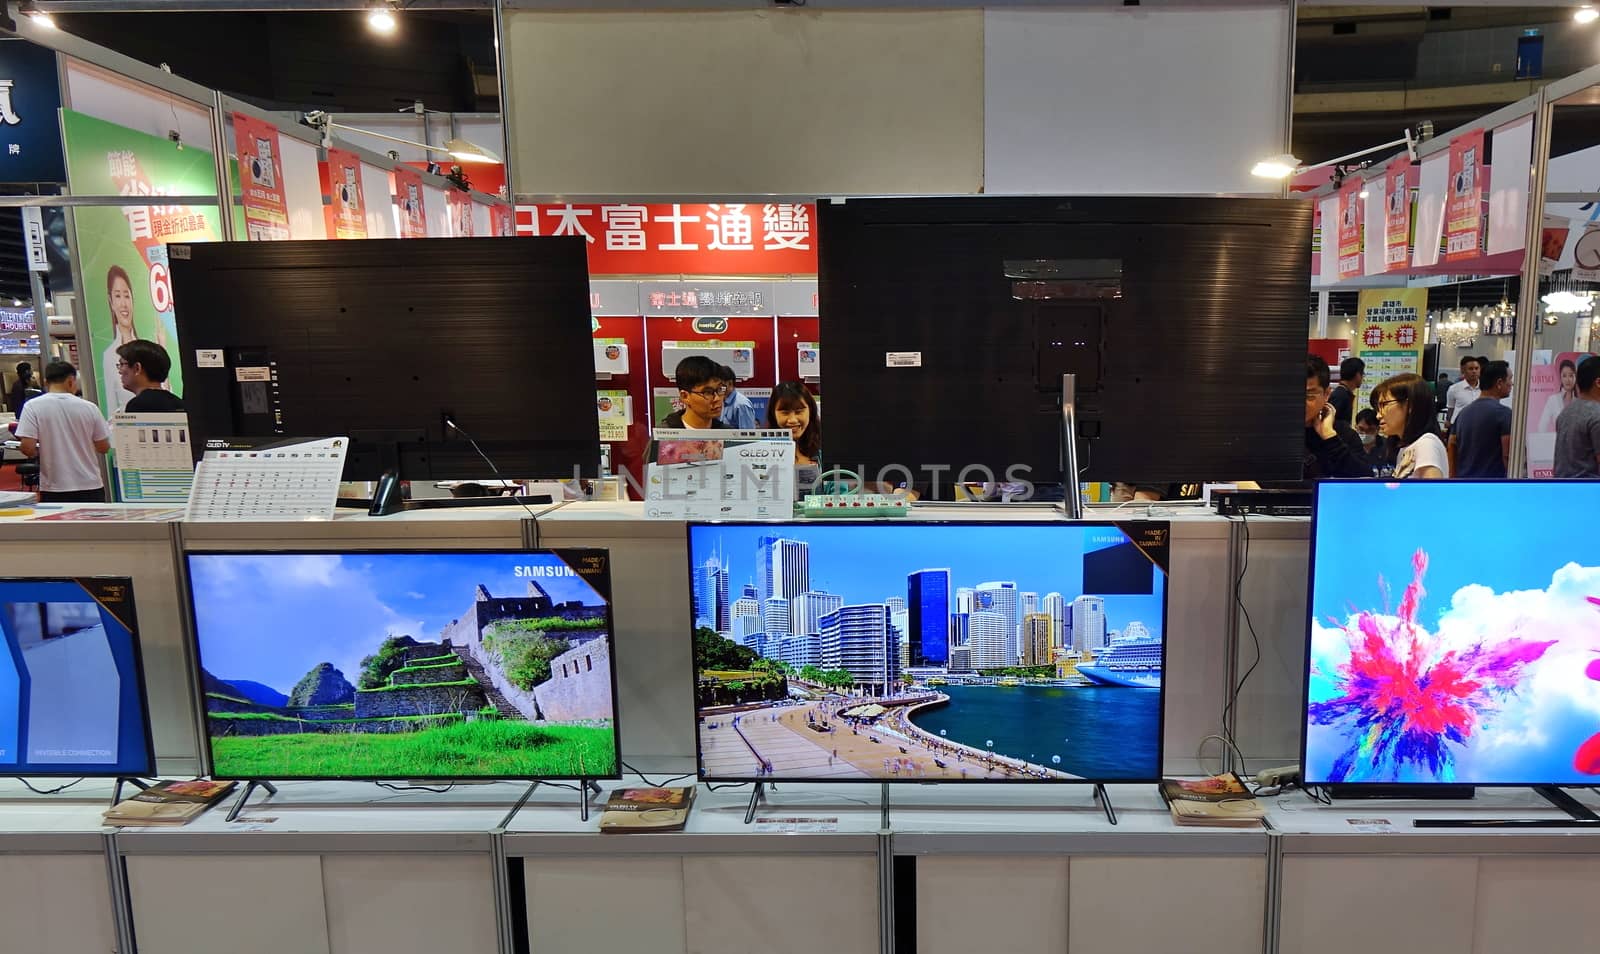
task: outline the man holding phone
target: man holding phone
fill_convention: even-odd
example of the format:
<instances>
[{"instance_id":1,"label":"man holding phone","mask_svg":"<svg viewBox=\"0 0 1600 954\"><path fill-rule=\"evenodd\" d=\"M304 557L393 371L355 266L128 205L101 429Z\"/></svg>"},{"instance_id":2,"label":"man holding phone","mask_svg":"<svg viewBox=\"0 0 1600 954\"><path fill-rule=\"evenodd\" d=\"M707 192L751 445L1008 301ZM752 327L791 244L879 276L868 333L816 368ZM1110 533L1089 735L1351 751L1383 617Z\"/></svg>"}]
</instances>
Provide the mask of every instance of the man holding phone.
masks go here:
<instances>
[{"instance_id":1,"label":"man holding phone","mask_svg":"<svg viewBox=\"0 0 1600 954\"><path fill-rule=\"evenodd\" d=\"M1327 363L1320 357L1308 354L1306 364L1305 410L1305 457L1302 483L1307 486L1322 478L1363 478L1373 476L1371 465L1358 433L1350 425L1336 420L1334 407L1329 401L1331 393L1331 372Z\"/></svg>"}]
</instances>

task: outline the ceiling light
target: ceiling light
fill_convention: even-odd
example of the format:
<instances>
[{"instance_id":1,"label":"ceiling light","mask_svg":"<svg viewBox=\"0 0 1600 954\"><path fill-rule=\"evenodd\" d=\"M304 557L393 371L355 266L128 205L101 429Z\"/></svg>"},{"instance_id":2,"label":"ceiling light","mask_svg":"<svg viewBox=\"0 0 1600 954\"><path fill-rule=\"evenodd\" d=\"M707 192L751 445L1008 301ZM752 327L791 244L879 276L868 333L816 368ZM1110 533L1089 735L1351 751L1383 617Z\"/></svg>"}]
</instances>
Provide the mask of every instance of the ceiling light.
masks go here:
<instances>
[{"instance_id":1,"label":"ceiling light","mask_svg":"<svg viewBox=\"0 0 1600 954\"><path fill-rule=\"evenodd\" d=\"M1543 296L1541 300L1544 304L1547 312L1553 314L1584 314L1589 312L1592 308L1594 300L1594 293L1577 293L1563 290L1552 292Z\"/></svg>"},{"instance_id":2,"label":"ceiling light","mask_svg":"<svg viewBox=\"0 0 1600 954\"><path fill-rule=\"evenodd\" d=\"M37 8L32 2L25 2L18 5L18 12L28 16L35 25L45 29L56 29L56 23L50 14Z\"/></svg>"},{"instance_id":3,"label":"ceiling light","mask_svg":"<svg viewBox=\"0 0 1600 954\"><path fill-rule=\"evenodd\" d=\"M1585 5L1574 12L1573 17L1576 22L1580 24L1588 24L1600 19L1600 11L1593 7Z\"/></svg>"},{"instance_id":4,"label":"ceiling light","mask_svg":"<svg viewBox=\"0 0 1600 954\"><path fill-rule=\"evenodd\" d=\"M1265 159L1255 164L1251 171L1253 175L1264 178L1279 179L1287 178L1299 168L1300 161L1291 155L1283 154Z\"/></svg>"},{"instance_id":5,"label":"ceiling light","mask_svg":"<svg viewBox=\"0 0 1600 954\"><path fill-rule=\"evenodd\" d=\"M391 4L384 2L377 2L370 8L366 18L369 29L380 34L391 34L395 32L398 24L394 9Z\"/></svg>"},{"instance_id":6,"label":"ceiling light","mask_svg":"<svg viewBox=\"0 0 1600 954\"><path fill-rule=\"evenodd\" d=\"M1363 188L1359 193L1359 198L1363 199L1367 199L1369 196L1369 190Z\"/></svg>"},{"instance_id":7,"label":"ceiling light","mask_svg":"<svg viewBox=\"0 0 1600 954\"><path fill-rule=\"evenodd\" d=\"M451 138L444 143L443 149L458 161L470 163L497 163L501 161L499 157L485 148L460 138Z\"/></svg>"}]
</instances>

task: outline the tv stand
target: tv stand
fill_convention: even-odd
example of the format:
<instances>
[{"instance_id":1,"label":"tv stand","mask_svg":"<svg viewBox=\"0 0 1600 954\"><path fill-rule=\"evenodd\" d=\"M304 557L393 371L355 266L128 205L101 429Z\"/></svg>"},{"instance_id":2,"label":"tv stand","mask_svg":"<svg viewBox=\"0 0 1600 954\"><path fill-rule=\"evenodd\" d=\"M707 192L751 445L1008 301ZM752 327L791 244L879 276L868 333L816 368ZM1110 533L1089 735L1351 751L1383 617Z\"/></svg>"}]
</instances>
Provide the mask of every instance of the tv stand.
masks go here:
<instances>
[{"instance_id":1,"label":"tv stand","mask_svg":"<svg viewBox=\"0 0 1600 954\"><path fill-rule=\"evenodd\" d=\"M147 791L151 786L140 777L117 777L111 798L110 804L113 808L121 801L124 785L129 785L141 791Z\"/></svg>"},{"instance_id":2,"label":"tv stand","mask_svg":"<svg viewBox=\"0 0 1600 954\"><path fill-rule=\"evenodd\" d=\"M257 788L265 789L269 796L278 794L278 790L271 782L264 780L249 780L240 795L236 800L227 815L225 820L229 822L236 821L241 813L247 801Z\"/></svg>"},{"instance_id":3,"label":"tv stand","mask_svg":"<svg viewBox=\"0 0 1600 954\"><path fill-rule=\"evenodd\" d=\"M1578 828L1600 827L1600 814L1580 802L1561 787L1553 786L1533 786L1533 791L1570 816L1564 819L1534 818L1485 818L1479 819L1457 818L1426 818L1413 820L1413 828Z\"/></svg>"},{"instance_id":4,"label":"tv stand","mask_svg":"<svg viewBox=\"0 0 1600 954\"><path fill-rule=\"evenodd\" d=\"M1476 791L1473 785L1429 785L1423 786L1404 784L1378 783L1337 783L1321 786L1330 798L1342 800L1359 799L1457 800L1470 800L1475 797Z\"/></svg>"}]
</instances>

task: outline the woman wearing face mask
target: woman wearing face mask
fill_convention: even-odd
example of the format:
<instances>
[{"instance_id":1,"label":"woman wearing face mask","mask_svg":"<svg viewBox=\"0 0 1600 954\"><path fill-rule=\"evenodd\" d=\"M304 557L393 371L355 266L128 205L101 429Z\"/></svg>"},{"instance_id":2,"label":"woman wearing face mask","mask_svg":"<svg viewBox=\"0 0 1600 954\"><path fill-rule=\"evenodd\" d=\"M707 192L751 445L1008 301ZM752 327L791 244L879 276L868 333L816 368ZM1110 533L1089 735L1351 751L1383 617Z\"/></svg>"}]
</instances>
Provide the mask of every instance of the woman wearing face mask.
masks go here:
<instances>
[{"instance_id":1,"label":"woman wearing face mask","mask_svg":"<svg viewBox=\"0 0 1600 954\"><path fill-rule=\"evenodd\" d=\"M770 429L788 429L794 441L797 478L797 490L800 494L811 493L820 473L820 417L815 399L801 381L780 383L773 391L767 406L766 427Z\"/></svg>"},{"instance_id":2,"label":"woman wearing face mask","mask_svg":"<svg viewBox=\"0 0 1600 954\"><path fill-rule=\"evenodd\" d=\"M1418 375L1409 373L1391 377L1380 384L1374 392L1381 433L1386 437L1397 440L1400 445L1393 474L1394 479L1439 479L1451 476L1447 451L1438 433L1433 398L1425 380Z\"/></svg>"},{"instance_id":3,"label":"woman wearing face mask","mask_svg":"<svg viewBox=\"0 0 1600 954\"><path fill-rule=\"evenodd\" d=\"M1561 361L1559 368L1560 380L1560 390L1548 398L1542 411L1535 433L1554 433L1556 429L1556 419L1565 408L1575 399L1577 391L1576 382L1577 377L1575 364L1571 359Z\"/></svg>"}]
</instances>

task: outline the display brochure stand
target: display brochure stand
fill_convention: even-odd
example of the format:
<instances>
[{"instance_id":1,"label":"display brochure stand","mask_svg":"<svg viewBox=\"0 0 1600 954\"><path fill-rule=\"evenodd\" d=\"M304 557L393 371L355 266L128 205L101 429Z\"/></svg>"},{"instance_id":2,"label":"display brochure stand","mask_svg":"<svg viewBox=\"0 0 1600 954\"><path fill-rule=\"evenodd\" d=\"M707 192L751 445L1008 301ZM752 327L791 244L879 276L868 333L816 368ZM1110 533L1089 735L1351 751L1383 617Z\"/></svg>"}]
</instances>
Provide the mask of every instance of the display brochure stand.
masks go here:
<instances>
[{"instance_id":1,"label":"display brochure stand","mask_svg":"<svg viewBox=\"0 0 1600 954\"><path fill-rule=\"evenodd\" d=\"M1421 818L1412 820L1415 828L1581 828L1600 827L1600 815L1580 802L1559 786L1533 786L1533 791L1572 816L1566 819L1530 818L1517 819L1499 818Z\"/></svg>"},{"instance_id":2,"label":"display brochure stand","mask_svg":"<svg viewBox=\"0 0 1600 954\"><path fill-rule=\"evenodd\" d=\"M601 795L602 790L595 780L585 778L577 780L580 797L580 820L587 821L590 813L590 795ZM530 783L528 787L503 819L498 827L502 829L508 827L533 794L537 788L544 784L555 784L541 780L535 780Z\"/></svg>"},{"instance_id":3,"label":"display brochure stand","mask_svg":"<svg viewBox=\"0 0 1600 954\"><path fill-rule=\"evenodd\" d=\"M1084 519L1084 504L1078 457L1076 413L1076 375L1072 373L1062 374L1061 462L1064 494L1061 508L1069 519L1080 520ZM1113 815L1112 824L1116 823Z\"/></svg>"},{"instance_id":4,"label":"display brochure stand","mask_svg":"<svg viewBox=\"0 0 1600 954\"><path fill-rule=\"evenodd\" d=\"M269 796L278 794L278 790L271 782L264 780L249 780L239 796L234 803L227 815L225 821L232 822L237 820L247 801L257 788L265 789Z\"/></svg>"},{"instance_id":5,"label":"display brochure stand","mask_svg":"<svg viewBox=\"0 0 1600 954\"><path fill-rule=\"evenodd\" d=\"M137 777L117 777L110 800L111 807L116 806L122 799L122 793L124 785L129 785L141 791L147 790L152 786L142 779Z\"/></svg>"}]
</instances>

